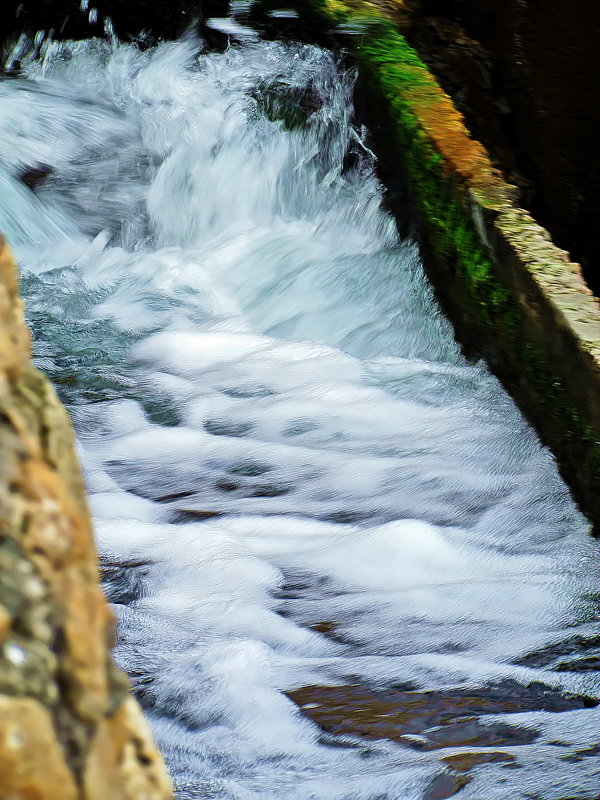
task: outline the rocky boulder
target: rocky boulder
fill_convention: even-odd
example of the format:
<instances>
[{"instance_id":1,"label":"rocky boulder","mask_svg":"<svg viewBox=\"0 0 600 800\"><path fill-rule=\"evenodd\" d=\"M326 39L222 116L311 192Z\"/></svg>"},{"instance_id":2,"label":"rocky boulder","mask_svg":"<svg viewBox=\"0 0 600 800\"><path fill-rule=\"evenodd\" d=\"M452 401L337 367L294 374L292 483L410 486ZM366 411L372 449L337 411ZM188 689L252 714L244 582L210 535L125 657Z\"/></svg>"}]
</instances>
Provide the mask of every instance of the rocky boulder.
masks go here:
<instances>
[{"instance_id":1,"label":"rocky boulder","mask_svg":"<svg viewBox=\"0 0 600 800\"><path fill-rule=\"evenodd\" d=\"M170 782L141 711L129 693L128 679L114 666L110 653L114 634L114 619L100 587L94 539L71 424L50 383L31 363L30 336L24 321L15 264L5 243L0 238L0 797L5 800L167 800L172 797Z\"/></svg>"}]
</instances>

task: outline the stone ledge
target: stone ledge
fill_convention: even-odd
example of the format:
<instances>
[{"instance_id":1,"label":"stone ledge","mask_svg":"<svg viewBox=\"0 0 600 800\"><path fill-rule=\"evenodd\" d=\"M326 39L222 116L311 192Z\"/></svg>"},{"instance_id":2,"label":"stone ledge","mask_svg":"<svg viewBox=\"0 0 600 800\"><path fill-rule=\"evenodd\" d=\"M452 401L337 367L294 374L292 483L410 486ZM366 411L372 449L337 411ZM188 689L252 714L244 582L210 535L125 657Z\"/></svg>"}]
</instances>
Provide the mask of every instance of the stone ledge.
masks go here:
<instances>
[{"instance_id":1,"label":"stone ledge","mask_svg":"<svg viewBox=\"0 0 600 800\"><path fill-rule=\"evenodd\" d=\"M600 305L584 282L579 265L552 242L548 233L516 202L516 192L493 165L485 148L469 134L462 115L400 31L410 13L410 2L391 3L386 0L299 0L298 8L324 21L330 29L347 32L344 41L358 61L366 118L375 139L385 179L403 184L414 209L428 273L466 351L483 355L557 458L561 472L584 512L595 526L600 526Z\"/></svg>"}]
</instances>

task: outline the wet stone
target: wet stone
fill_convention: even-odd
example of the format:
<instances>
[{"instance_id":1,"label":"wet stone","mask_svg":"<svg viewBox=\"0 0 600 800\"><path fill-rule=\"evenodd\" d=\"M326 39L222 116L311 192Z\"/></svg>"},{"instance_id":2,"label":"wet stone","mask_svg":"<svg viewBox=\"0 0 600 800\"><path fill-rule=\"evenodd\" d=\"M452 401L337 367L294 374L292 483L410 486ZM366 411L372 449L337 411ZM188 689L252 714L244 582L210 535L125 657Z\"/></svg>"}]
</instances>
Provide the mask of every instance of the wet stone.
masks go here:
<instances>
[{"instance_id":1,"label":"wet stone","mask_svg":"<svg viewBox=\"0 0 600 800\"><path fill-rule=\"evenodd\" d=\"M180 492L175 492L153 498L157 502L165 503L174 501L184 499L195 496L196 492L192 491L184 491Z\"/></svg>"},{"instance_id":2,"label":"wet stone","mask_svg":"<svg viewBox=\"0 0 600 800\"><path fill-rule=\"evenodd\" d=\"M594 636L584 636L578 635L568 639L548 646L527 654L513 662L516 664L533 668L547 667L555 663L557 659L569 656L575 659L580 659L584 661L588 659L597 660L600 656L596 651L600 648L600 635ZM559 670L561 663L554 668ZM569 663L580 663L577 661L571 661Z\"/></svg>"},{"instance_id":3,"label":"wet stone","mask_svg":"<svg viewBox=\"0 0 600 800\"><path fill-rule=\"evenodd\" d=\"M20 174L19 179L22 183L33 191L42 186L49 176L51 176L53 172L53 168L47 165L40 165L25 170Z\"/></svg>"},{"instance_id":4,"label":"wet stone","mask_svg":"<svg viewBox=\"0 0 600 800\"><path fill-rule=\"evenodd\" d=\"M600 755L600 744L597 745L579 749L572 753L559 757L563 760L568 762L577 763L586 758L596 757L596 756Z\"/></svg>"},{"instance_id":5,"label":"wet stone","mask_svg":"<svg viewBox=\"0 0 600 800\"><path fill-rule=\"evenodd\" d=\"M312 630L319 633L328 634L333 632L338 626L337 622L329 621L322 621L307 626Z\"/></svg>"},{"instance_id":6,"label":"wet stone","mask_svg":"<svg viewBox=\"0 0 600 800\"><path fill-rule=\"evenodd\" d=\"M458 772L465 772L479 765L489 763L515 763L515 756L506 752L496 751L498 752L469 752L454 754L442 757L442 761L454 770Z\"/></svg>"},{"instance_id":7,"label":"wet stone","mask_svg":"<svg viewBox=\"0 0 600 800\"><path fill-rule=\"evenodd\" d=\"M511 680L504 683L475 690L424 691L376 690L360 685L329 687L308 686L288 693L289 697L302 709L303 713L329 733L351 735L369 739L388 739L418 750L428 750L460 746L483 747L527 744L539 737L537 732L521 726L504 723L485 723L478 720L480 716L517 713L525 711L545 711L558 712L585 708L598 702L590 698L566 694L542 684L520 685Z\"/></svg>"},{"instance_id":8,"label":"wet stone","mask_svg":"<svg viewBox=\"0 0 600 800\"><path fill-rule=\"evenodd\" d=\"M482 747L517 746L530 744L538 738L538 733L534 730L520 726L496 722L492 724L483 723L474 718L468 718L452 723L426 730L428 745L420 749L439 749L447 747Z\"/></svg>"},{"instance_id":9,"label":"wet stone","mask_svg":"<svg viewBox=\"0 0 600 800\"><path fill-rule=\"evenodd\" d=\"M467 776L461 775L456 775L450 772L445 771L434 778L427 787L423 795L423 800L445 800L457 794L471 780Z\"/></svg>"},{"instance_id":10,"label":"wet stone","mask_svg":"<svg viewBox=\"0 0 600 800\"><path fill-rule=\"evenodd\" d=\"M558 663L553 669L558 672L579 672L600 671L600 656L589 656Z\"/></svg>"}]
</instances>

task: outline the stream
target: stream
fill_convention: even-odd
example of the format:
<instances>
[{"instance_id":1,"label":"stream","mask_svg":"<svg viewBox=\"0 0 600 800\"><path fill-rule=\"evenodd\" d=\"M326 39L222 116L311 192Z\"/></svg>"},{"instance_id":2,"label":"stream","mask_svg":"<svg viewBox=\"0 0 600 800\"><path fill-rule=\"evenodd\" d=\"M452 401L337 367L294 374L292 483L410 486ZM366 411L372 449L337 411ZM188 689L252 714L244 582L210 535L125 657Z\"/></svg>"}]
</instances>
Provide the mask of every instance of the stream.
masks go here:
<instances>
[{"instance_id":1,"label":"stream","mask_svg":"<svg viewBox=\"0 0 600 800\"><path fill-rule=\"evenodd\" d=\"M416 243L401 240L383 198L365 131L352 115L353 73L326 50L304 44L265 41L241 28L225 52L210 52L192 35L143 50L111 39L45 43L34 53L20 52L21 73L0 79L0 226L18 258L37 365L50 376L73 419L95 522L104 584L118 618L117 662L127 671L173 776L179 800L441 800L456 794L463 800L591 800L598 795L600 637L597 626L597 549L549 454L485 365L465 360L426 280Z\"/></svg>"}]
</instances>

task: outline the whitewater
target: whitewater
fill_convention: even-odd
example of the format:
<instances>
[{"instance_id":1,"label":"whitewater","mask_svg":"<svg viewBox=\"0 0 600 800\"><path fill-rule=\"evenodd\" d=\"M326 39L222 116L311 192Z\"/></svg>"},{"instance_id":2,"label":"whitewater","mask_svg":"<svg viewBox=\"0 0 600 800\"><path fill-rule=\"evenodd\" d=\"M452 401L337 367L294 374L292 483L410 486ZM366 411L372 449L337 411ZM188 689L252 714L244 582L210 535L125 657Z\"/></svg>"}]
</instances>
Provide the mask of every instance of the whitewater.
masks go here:
<instances>
[{"instance_id":1,"label":"whitewater","mask_svg":"<svg viewBox=\"0 0 600 800\"><path fill-rule=\"evenodd\" d=\"M355 75L326 50L303 44L263 41L247 30L223 52L211 53L192 35L143 50L114 39L46 43L33 54L19 53L21 72L0 79L0 226L18 259L37 365L50 376L73 418L93 513L106 590L118 617L117 662L128 672L170 768L180 800L428 800L458 793L463 800L590 799L597 795L598 670L592 652L597 642L597 549L549 454L485 365L465 360L427 282L416 243L401 240L384 201L366 131L356 121L351 104ZM490 702L465 735L455 719L389 732L397 711L381 711L381 737L368 719L373 699L397 701L401 693L447 708L450 697L478 694ZM505 755L461 772L449 756L494 751Z\"/></svg>"}]
</instances>

